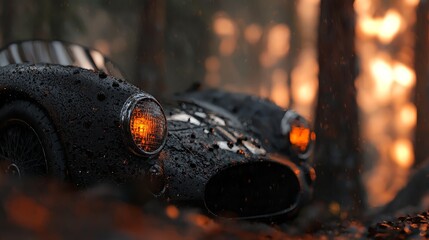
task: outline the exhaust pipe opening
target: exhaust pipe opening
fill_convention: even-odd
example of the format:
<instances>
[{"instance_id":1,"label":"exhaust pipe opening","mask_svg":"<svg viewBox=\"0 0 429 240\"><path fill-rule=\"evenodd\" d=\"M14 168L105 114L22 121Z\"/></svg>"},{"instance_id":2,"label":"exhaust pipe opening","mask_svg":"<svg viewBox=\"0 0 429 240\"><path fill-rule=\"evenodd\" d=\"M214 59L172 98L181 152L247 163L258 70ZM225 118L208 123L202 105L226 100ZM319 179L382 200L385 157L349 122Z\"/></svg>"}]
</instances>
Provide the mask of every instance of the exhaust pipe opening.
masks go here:
<instances>
[{"instance_id":1,"label":"exhaust pipe opening","mask_svg":"<svg viewBox=\"0 0 429 240\"><path fill-rule=\"evenodd\" d=\"M206 185L204 198L206 207L212 214L223 217L232 218L245 218L249 219L270 217L289 213L295 209L300 198L300 193L301 189L300 182L296 174L289 166L280 163L267 161L265 162L256 162L241 164L224 169L211 178Z\"/></svg>"}]
</instances>

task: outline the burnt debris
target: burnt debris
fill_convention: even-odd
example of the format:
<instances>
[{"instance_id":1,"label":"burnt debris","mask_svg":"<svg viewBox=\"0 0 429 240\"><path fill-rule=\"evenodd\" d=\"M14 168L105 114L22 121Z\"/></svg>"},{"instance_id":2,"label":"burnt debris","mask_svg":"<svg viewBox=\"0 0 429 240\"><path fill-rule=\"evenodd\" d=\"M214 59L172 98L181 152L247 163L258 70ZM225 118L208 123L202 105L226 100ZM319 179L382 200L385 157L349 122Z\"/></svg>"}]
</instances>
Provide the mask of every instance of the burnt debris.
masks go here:
<instances>
[{"instance_id":1,"label":"burnt debris","mask_svg":"<svg viewBox=\"0 0 429 240\"><path fill-rule=\"evenodd\" d=\"M368 237L378 239L429 239L429 210L412 216L408 215L399 217L390 221L383 221L372 226L368 227Z\"/></svg>"}]
</instances>

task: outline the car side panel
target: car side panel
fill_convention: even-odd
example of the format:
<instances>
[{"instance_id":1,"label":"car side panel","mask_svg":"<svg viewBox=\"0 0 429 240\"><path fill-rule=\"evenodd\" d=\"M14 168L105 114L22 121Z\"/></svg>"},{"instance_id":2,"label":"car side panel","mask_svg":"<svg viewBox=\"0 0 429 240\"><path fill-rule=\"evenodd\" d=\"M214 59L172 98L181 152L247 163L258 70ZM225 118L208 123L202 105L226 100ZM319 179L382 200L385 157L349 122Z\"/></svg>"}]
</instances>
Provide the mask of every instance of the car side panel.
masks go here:
<instances>
[{"instance_id":1,"label":"car side panel","mask_svg":"<svg viewBox=\"0 0 429 240\"><path fill-rule=\"evenodd\" d=\"M43 107L51 118L62 142L66 153L68 175L71 181L78 186L86 186L101 181L112 181L118 183L122 183L146 177L150 168L152 173L158 176L162 174L162 167L156 159L144 159L131 154L123 140L119 118L122 105L130 95L141 92L138 88L122 80L111 77L102 72L96 72L75 67L44 64L17 64L0 68L0 97L2 102L9 101L19 98L23 98L33 101Z\"/></svg>"}]
</instances>

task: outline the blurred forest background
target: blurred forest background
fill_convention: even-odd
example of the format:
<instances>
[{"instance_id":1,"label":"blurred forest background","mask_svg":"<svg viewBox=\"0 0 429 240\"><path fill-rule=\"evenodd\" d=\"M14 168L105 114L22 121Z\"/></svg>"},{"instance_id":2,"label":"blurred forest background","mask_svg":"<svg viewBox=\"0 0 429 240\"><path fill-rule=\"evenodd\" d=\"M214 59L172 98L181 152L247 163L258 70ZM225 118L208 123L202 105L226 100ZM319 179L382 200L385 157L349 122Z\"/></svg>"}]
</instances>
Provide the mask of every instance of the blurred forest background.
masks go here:
<instances>
[{"instance_id":1,"label":"blurred forest background","mask_svg":"<svg viewBox=\"0 0 429 240\"><path fill-rule=\"evenodd\" d=\"M313 122L318 138L315 154L315 163L319 177L315 195L328 202L331 211L342 217L350 209L358 210L365 206L378 207L392 199L398 190L405 185L409 176L427 157L429 125L428 69L428 5L426 0L268 0L200 0L126 0L122 1L104 0L37 0L0 0L0 46L14 41L29 39L55 39L78 43L101 51L115 61L125 72L129 81L159 98L166 98L176 92L182 92L196 84L253 94L270 99L281 107L294 109Z\"/></svg>"}]
</instances>

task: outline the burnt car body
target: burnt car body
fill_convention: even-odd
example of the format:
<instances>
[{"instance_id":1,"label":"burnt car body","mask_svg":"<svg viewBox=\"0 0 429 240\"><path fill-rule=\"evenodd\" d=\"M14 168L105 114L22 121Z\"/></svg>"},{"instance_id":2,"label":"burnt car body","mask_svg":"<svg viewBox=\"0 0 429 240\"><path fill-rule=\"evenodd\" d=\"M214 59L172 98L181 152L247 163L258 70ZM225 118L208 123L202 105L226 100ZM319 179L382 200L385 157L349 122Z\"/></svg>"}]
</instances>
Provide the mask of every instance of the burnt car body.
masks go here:
<instances>
[{"instance_id":1,"label":"burnt car body","mask_svg":"<svg viewBox=\"0 0 429 240\"><path fill-rule=\"evenodd\" d=\"M269 101L242 94L233 94L216 90L208 90L188 92L160 105L153 97L126 81L113 63L98 52L78 45L54 41L28 41L9 45L0 52L0 154L6 171L21 175L52 175L71 182L82 188L98 182L111 182L118 183L141 182L141 187L150 190L154 196L179 204L204 206L207 211L218 216L248 219L268 219L288 217L309 199L315 174L309 160L314 136L306 121L292 110L285 111ZM144 132L146 139L142 139L139 132ZM146 129L146 119L150 129Z\"/></svg>"}]
</instances>

